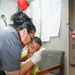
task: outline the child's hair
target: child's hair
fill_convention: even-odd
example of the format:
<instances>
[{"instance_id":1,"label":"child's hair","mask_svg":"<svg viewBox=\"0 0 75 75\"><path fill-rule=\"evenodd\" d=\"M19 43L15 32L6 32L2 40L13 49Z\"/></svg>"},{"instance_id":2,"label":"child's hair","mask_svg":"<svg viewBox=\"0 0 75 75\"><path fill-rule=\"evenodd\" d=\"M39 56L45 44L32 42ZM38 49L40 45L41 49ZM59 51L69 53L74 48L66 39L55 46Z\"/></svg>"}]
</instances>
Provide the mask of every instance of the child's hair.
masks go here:
<instances>
[{"instance_id":1,"label":"child's hair","mask_svg":"<svg viewBox=\"0 0 75 75\"><path fill-rule=\"evenodd\" d=\"M35 35L31 42L34 41L40 45L41 46L42 46L42 42L40 38L36 36Z\"/></svg>"},{"instance_id":2,"label":"child's hair","mask_svg":"<svg viewBox=\"0 0 75 75\"><path fill-rule=\"evenodd\" d=\"M13 27L18 31L24 29L22 28L26 28L28 32L29 33L34 32L32 31L36 32L36 29L30 18L24 13L21 11L19 12L18 12L13 15L12 15L11 19L13 22L12 27Z\"/></svg>"}]
</instances>

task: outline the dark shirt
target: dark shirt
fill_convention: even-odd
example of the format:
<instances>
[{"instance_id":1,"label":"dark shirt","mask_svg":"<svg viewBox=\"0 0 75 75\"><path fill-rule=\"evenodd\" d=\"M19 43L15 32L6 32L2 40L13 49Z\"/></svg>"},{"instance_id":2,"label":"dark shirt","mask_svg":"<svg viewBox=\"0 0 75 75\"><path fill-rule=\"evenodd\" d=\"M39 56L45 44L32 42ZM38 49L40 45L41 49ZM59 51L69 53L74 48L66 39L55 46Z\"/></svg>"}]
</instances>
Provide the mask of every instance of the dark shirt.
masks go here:
<instances>
[{"instance_id":1,"label":"dark shirt","mask_svg":"<svg viewBox=\"0 0 75 75\"><path fill-rule=\"evenodd\" d=\"M14 28L9 26L10 27L0 28L0 68L6 71L10 71L19 70L20 68L20 60L21 50L22 48L20 40L17 32Z\"/></svg>"}]
</instances>

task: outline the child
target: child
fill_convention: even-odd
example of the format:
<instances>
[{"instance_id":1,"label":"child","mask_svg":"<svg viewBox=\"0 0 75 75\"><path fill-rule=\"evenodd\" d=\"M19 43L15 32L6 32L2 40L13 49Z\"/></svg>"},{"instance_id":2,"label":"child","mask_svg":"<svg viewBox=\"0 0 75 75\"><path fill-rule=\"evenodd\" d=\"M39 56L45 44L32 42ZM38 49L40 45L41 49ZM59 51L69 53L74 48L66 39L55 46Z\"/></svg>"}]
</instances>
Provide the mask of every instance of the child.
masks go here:
<instances>
[{"instance_id":1,"label":"child","mask_svg":"<svg viewBox=\"0 0 75 75\"><path fill-rule=\"evenodd\" d=\"M34 37L28 46L28 50L24 50L21 55L21 61L27 60L28 58L32 56L35 52L39 50L42 45L42 42L40 38L36 37ZM37 75L35 74L37 70L38 72L38 64L36 64L32 67L33 68L29 70L31 71L28 71L26 75Z\"/></svg>"}]
</instances>

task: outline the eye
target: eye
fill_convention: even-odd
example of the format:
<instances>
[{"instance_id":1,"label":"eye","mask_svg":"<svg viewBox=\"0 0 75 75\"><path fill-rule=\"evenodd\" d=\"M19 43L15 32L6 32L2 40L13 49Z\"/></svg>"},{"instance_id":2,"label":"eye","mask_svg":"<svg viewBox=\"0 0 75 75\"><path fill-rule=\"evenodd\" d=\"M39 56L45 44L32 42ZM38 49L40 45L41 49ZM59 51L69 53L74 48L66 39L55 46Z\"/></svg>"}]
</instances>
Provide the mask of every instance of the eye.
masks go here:
<instances>
[{"instance_id":1,"label":"eye","mask_svg":"<svg viewBox=\"0 0 75 75\"><path fill-rule=\"evenodd\" d=\"M33 46L29 46L33 49L35 48Z\"/></svg>"},{"instance_id":2,"label":"eye","mask_svg":"<svg viewBox=\"0 0 75 75\"><path fill-rule=\"evenodd\" d=\"M35 51L38 51L38 49L35 49Z\"/></svg>"}]
</instances>

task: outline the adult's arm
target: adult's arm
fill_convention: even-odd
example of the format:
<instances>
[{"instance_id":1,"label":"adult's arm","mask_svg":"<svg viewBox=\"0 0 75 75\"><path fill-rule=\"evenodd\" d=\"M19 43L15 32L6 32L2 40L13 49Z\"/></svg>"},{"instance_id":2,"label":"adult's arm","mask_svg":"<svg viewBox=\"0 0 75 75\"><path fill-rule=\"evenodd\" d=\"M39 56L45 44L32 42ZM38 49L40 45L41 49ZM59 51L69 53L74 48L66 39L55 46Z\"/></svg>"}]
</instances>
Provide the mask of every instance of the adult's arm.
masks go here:
<instances>
[{"instance_id":1,"label":"adult's arm","mask_svg":"<svg viewBox=\"0 0 75 75\"><path fill-rule=\"evenodd\" d=\"M21 66L20 70L14 71L8 72L10 71L6 71L8 75L23 75L27 73L27 72L34 64L30 59L27 63L22 66Z\"/></svg>"}]
</instances>

